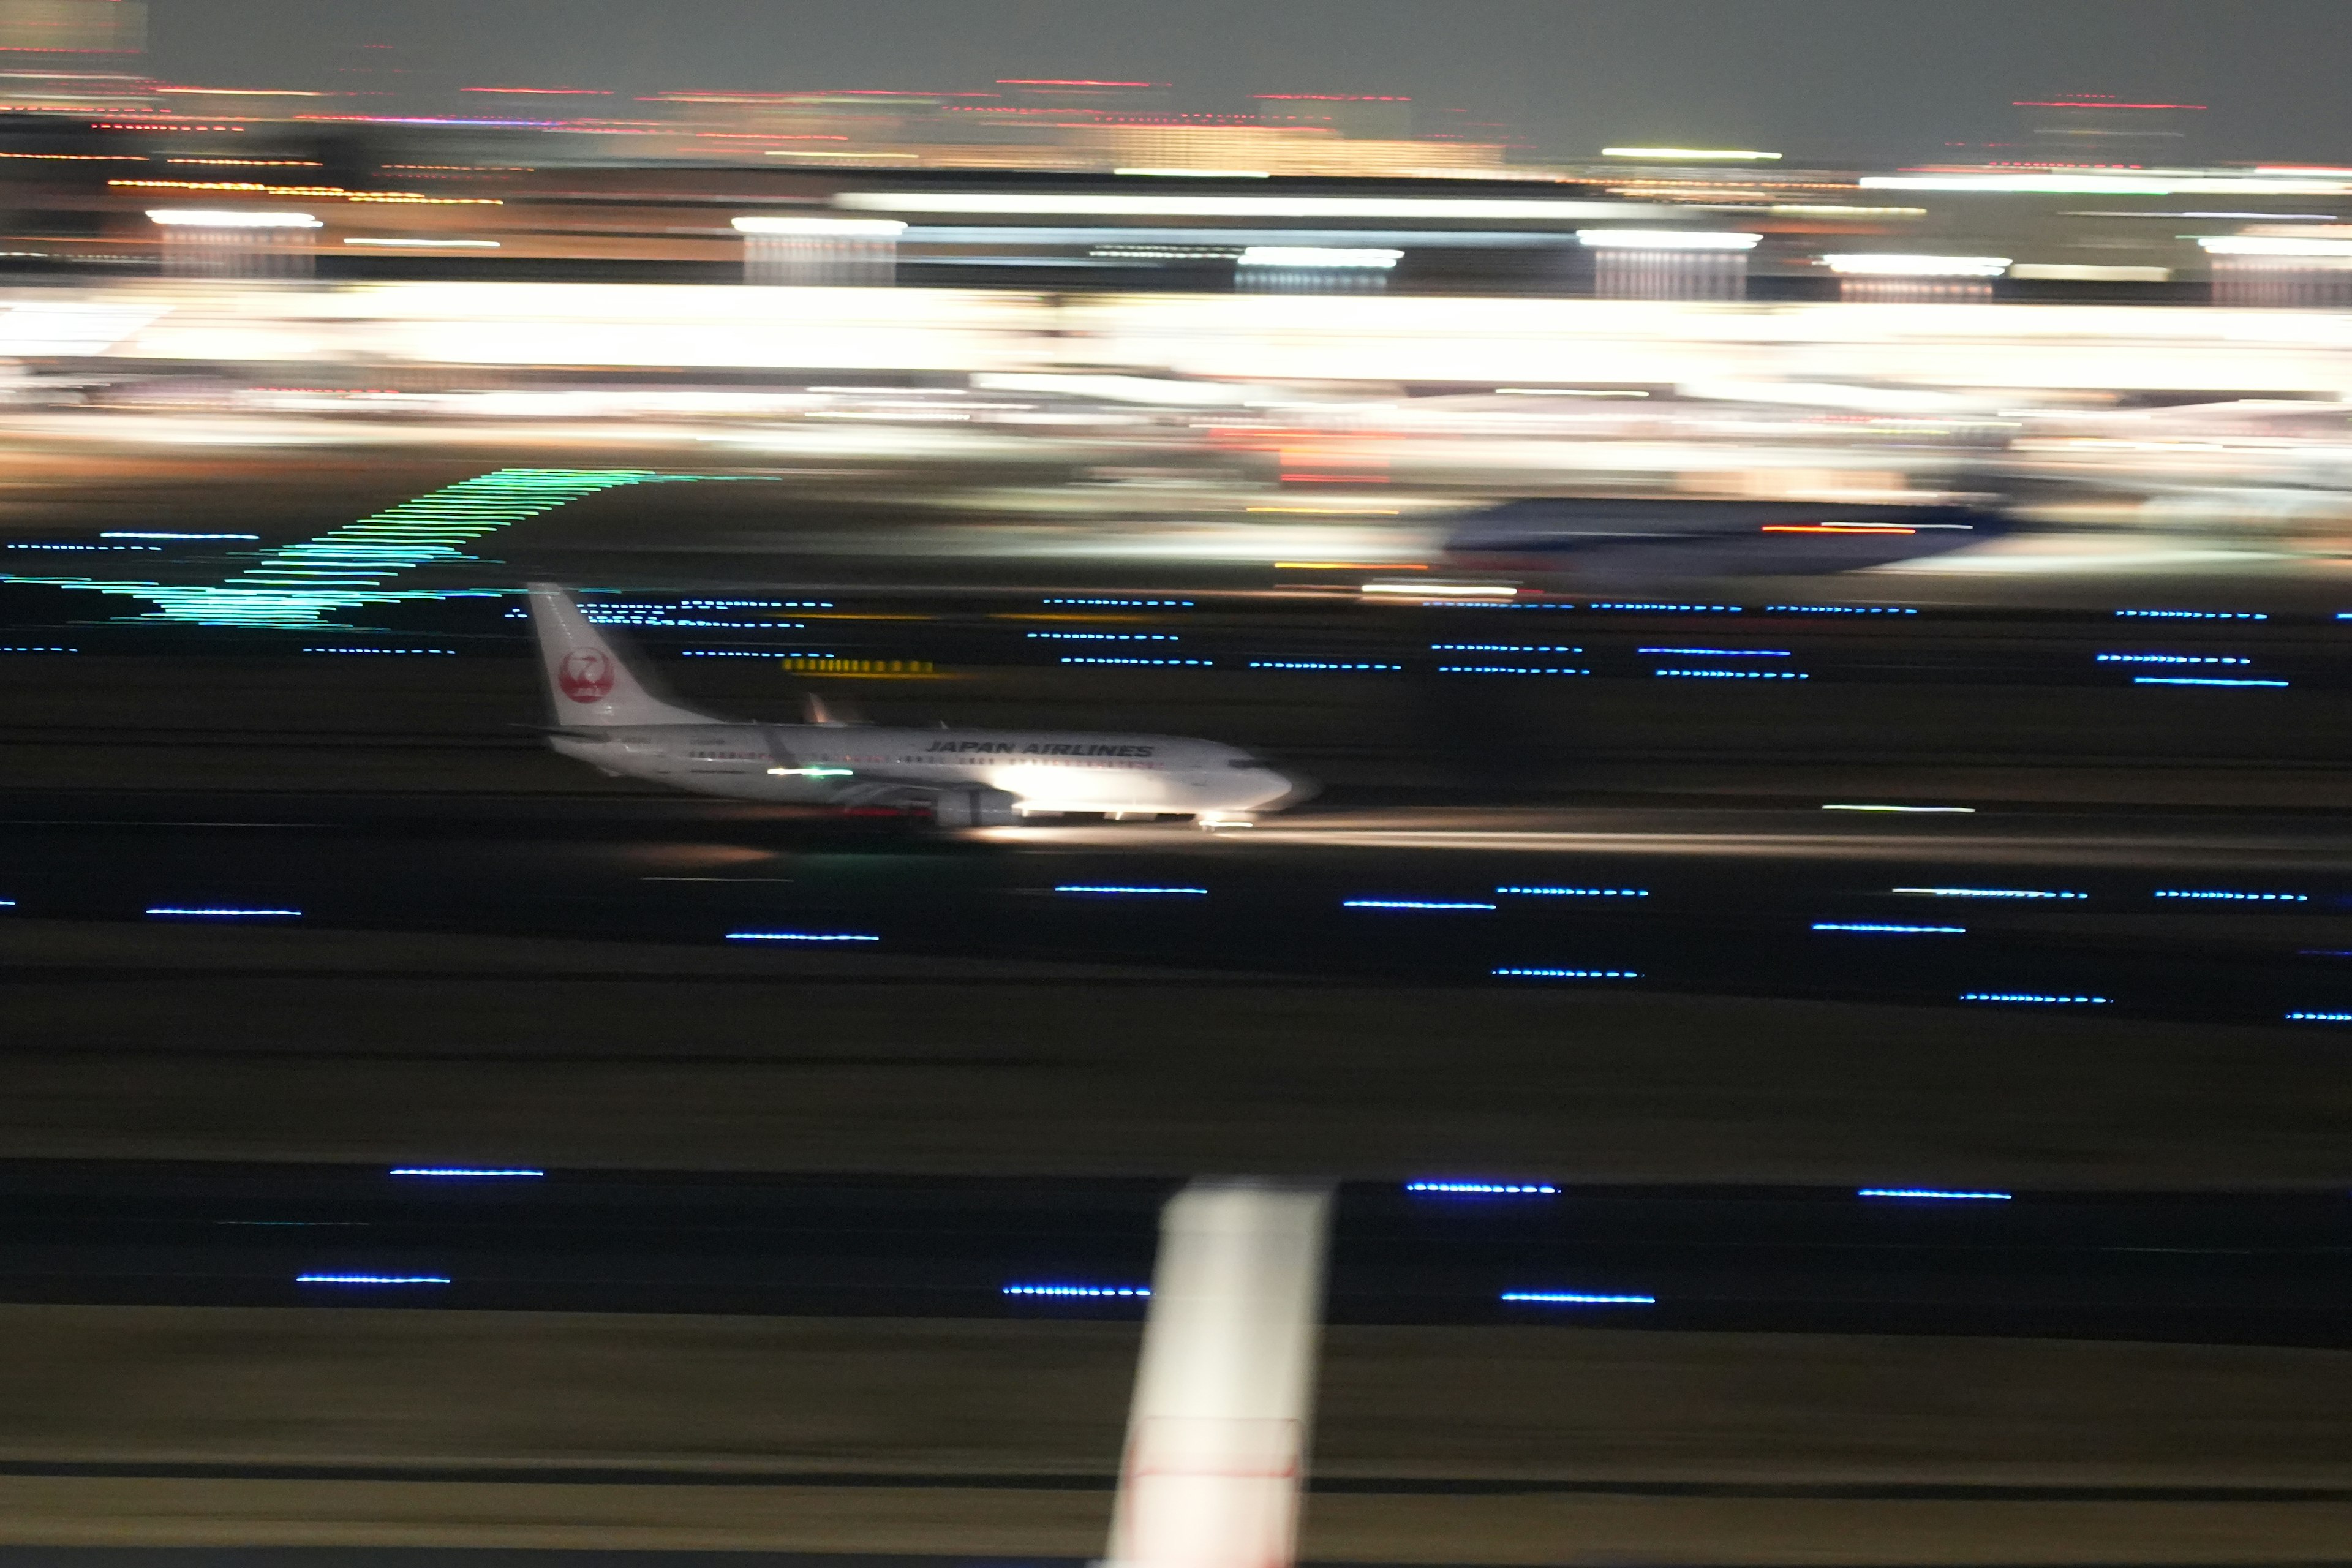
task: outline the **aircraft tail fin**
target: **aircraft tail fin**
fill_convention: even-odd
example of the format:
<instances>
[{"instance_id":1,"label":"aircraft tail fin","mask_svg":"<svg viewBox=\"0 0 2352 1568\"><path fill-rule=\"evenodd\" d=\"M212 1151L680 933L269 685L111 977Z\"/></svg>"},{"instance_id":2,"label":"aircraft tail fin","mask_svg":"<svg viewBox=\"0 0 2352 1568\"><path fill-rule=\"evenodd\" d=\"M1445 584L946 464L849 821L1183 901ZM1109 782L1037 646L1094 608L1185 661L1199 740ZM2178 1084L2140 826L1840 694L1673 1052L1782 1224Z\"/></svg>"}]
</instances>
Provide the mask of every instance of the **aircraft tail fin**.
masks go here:
<instances>
[{"instance_id":1,"label":"aircraft tail fin","mask_svg":"<svg viewBox=\"0 0 2352 1568\"><path fill-rule=\"evenodd\" d=\"M617 638L585 617L567 592L550 584L532 584L529 591L531 619L539 645L550 700L559 726L568 728L652 726L711 722L710 717L668 702L633 662Z\"/></svg>"}]
</instances>

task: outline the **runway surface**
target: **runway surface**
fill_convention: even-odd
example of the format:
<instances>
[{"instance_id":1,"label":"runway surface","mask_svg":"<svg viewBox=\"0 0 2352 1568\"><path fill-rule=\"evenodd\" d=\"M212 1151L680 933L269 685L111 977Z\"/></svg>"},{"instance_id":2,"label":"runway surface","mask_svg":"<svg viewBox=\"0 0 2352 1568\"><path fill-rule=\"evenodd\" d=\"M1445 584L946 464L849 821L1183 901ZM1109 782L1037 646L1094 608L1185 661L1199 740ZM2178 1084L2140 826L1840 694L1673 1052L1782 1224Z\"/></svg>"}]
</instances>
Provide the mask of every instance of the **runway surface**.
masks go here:
<instances>
[{"instance_id":1,"label":"runway surface","mask_svg":"<svg viewBox=\"0 0 2352 1568\"><path fill-rule=\"evenodd\" d=\"M465 1175L293 1166L16 1163L0 1166L0 1301L138 1304L1139 1321L1147 1303L1163 1183L900 1180L557 1171ZM1792 1189L1576 1187L1434 1176L1419 1184L1347 1186L1335 1222L1327 1317L1339 1324L1583 1325L1678 1331L1981 1334L2352 1346L2352 1199L2334 1192L2208 1196L2015 1193L1965 1195Z\"/></svg>"},{"instance_id":2,"label":"runway surface","mask_svg":"<svg viewBox=\"0 0 2352 1568\"><path fill-rule=\"evenodd\" d=\"M2329 1030L2352 1006L2352 829L2329 817L2006 812L1921 816L1808 809L1313 810L1231 835L1137 824L1019 827L940 840L892 823L845 824L687 797L514 799L221 793L201 795L0 794L0 891L18 919L176 921L835 948L858 954L1111 963L1368 984L1577 987L1885 1002L1990 1010L2054 1007Z\"/></svg>"}]
</instances>

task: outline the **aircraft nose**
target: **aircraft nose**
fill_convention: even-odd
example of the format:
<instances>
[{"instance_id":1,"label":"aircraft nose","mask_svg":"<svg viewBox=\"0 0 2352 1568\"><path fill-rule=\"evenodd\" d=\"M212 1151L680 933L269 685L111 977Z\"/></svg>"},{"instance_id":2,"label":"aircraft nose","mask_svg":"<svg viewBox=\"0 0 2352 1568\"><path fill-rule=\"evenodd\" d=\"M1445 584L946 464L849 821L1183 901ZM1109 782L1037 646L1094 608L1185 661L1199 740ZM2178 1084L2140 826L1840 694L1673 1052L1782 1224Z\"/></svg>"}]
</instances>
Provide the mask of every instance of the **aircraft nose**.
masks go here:
<instances>
[{"instance_id":1,"label":"aircraft nose","mask_svg":"<svg viewBox=\"0 0 2352 1568\"><path fill-rule=\"evenodd\" d=\"M1323 786L1305 774L1270 771L1275 780L1285 786L1283 792L1265 802L1259 809L1279 810L1298 805L1319 795Z\"/></svg>"}]
</instances>

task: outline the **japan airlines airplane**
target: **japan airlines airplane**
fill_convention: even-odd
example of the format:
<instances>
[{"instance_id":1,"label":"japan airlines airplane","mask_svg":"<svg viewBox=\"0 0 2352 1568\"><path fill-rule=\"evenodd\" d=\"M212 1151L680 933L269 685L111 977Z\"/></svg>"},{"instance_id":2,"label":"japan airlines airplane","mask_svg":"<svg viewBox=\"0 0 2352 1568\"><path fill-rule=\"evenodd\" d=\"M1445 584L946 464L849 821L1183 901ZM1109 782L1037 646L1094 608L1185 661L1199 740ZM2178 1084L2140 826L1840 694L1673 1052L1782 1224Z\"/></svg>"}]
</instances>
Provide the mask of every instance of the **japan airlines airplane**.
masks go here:
<instances>
[{"instance_id":1,"label":"japan airlines airplane","mask_svg":"<svg viewBox=\"0 0 2352 1568\"><path fill-rule=\"evenodd\" d=\"M1181 814L1207 826L1244 823L1252 812L1278 809L1310 791L1241 750L1201 740L1136 734L903 729L825 722L782 724L730 722L676 706L654 695L611 638L584 616L566 592L533 584L529 596L555 721L549 737L553 750L614 775L650 779L679 789L740 799L840 807L882 807L925 815L942 828L1011 825L1026 816L1097 812L1114 817Z\"/></svg>"}]
</instances>

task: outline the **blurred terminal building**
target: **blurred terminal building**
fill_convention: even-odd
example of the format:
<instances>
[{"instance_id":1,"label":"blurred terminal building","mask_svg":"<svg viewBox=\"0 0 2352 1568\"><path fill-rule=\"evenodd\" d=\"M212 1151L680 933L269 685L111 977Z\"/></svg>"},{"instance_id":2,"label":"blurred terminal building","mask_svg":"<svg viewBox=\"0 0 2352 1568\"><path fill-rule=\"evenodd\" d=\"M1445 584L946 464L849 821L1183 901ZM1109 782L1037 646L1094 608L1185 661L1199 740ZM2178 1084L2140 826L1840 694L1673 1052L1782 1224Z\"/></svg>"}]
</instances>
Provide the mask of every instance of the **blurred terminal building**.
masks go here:
<instances>
[{"instance_id":1,"label":"blurred terminal building","mask_svg":"<svg viewBox=\"0 0 2352 1568\"><path fill-rule=\"evenodd\" d=\"M640 97L572 85L425 83L391 49L365 51L325 83L175 84L144 74L144 6L136 0L0 0L0 283L19 286L111 275L252 279L685 281L1118 291L1395 292L1721 300L2017 301L2333 307L2352 304L2352 169L2299 165L2200 166L2193 159L2200 107L2087 96L2017 105L2015 137L1950 163L1877 169L1814 166L1763 149L1620 147L1579 160L1541 157L1492 123L1394 97L1270 93L1236 114L1184 111L1163 83L1003 79L971 90L676 91Z\"/></svg>"}]
</instances>

